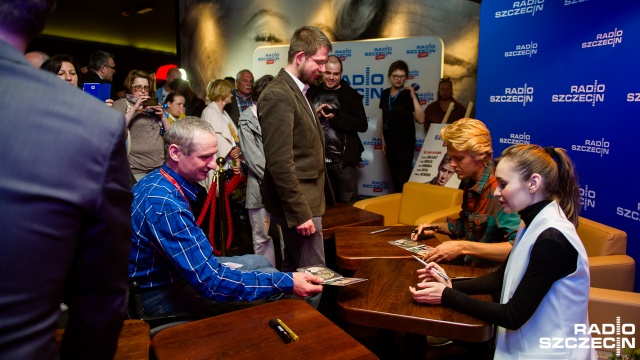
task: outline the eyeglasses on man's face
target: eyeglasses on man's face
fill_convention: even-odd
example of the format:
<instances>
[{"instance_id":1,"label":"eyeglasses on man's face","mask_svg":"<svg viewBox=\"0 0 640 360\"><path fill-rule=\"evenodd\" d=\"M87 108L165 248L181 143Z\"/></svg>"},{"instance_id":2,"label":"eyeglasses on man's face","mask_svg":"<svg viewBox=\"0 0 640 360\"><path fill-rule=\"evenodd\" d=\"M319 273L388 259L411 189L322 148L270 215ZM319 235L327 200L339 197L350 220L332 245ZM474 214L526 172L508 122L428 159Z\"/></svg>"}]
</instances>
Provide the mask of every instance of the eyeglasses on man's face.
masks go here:
<instances>
[{"instance_id":1,"label":"eyeglasses on man's face","mask_svg":"<svg viewBox=\"0 0 640 360\"><path fill-rule=\"evenodd\" d=\"M404 80L406 79L406 75L391 75L392 79L397 80Z\"/></svg>"},{"instance_id":2,"label":"eyeglasses on man's face","mask_svg":"<svg viewBox=\"0 0 640 360\"><path fill-rule=\"evenodd\" d=\"M149 86L141 85L132 85L132 90L137 91L142 91L140 90L149 91L150 87Z\"/></svg>"},{"instance_id":3,"label":"eyeglasses on man's face","mask_svg":"<svg viewBox=\"0 0 640 360\"><path fill-rule=\"evenodd\" d=\"M106 64L103 66L105 66L115 71L116 70L116 66L111 66Z\"/></svg>"},{"instance_id":4,"label":"eyeglasses on man's face","mask_svg":"<svg viewBox=\"0 0 640 360\"><path fill-rule=\"evenodd\" d=\"M328 62L328 60L322 61L317 60L310 56L307 57L312 60L319 66L323 66L327 64Z\"/></svg>"}]
</instances>

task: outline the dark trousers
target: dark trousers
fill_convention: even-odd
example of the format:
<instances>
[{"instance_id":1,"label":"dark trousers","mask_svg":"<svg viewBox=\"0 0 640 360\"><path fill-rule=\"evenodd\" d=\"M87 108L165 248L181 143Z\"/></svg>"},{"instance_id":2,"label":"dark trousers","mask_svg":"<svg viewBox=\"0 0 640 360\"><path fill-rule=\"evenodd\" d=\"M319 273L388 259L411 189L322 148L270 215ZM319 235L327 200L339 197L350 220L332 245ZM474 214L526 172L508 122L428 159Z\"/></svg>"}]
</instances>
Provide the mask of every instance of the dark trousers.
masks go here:
<instances>
[{"instance_id":1,"label":"dark trousers","mask_svg":"<svg viewBox=\"0 0 640 360\"><path fill-rule=\"evenodd\" d=\"M339 162L326 163L327 171L336 202L352 205L358 200L357 175L355 166L344 166Z\"/></svg>"},{"instance_id":2,"label":"dark trousers","mask_svg":"<svg viewBox=\"0 0 640 360\"><path fill-rule=\"evenodd\" d=\"M396 149L393 148L387 145L386 158L390 170L390 174L394 187L394 192L402 192L402 190L404 183L408 182L412 171L414 151L414 147L409 147L405 144L402 144L402 148Z\"/></svg>"}]
</instances>

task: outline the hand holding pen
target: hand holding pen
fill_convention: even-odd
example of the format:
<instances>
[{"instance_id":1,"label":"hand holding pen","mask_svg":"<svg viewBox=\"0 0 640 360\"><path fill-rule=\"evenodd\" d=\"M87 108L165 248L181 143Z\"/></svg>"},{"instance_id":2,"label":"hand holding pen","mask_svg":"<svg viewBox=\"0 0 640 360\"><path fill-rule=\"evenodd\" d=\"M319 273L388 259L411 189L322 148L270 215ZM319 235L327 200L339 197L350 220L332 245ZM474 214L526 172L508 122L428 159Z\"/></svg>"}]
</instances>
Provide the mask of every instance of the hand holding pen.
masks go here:
<instances>
[{"instance_id":1,"label":"hand holding pen","mask_svg":"<svg viewBox=\"0 0 640 360\"><path fill-rule=\"evenodd\" d=\"M419 269L417 271L422 282L418 283L415 287L410 286L409 289L415 301L435 305L441 304L443 291L447 287L452 287L451 281L442 267L433 262L427 264L418 257L414 256L415 259L425 265L425 268Z\"/></svg>"},{"instance_id":2,"label":"hand holding pen","mask_svg":"<svg viewBox=\"0 0 640 360\"><path fill-rule=\"evenodd\" d=\"M411 235L411 239L414 240L420 240L425 239L431 237L433 237L437 231L438 231L439 227L438 225L430 224L420 224L417 228L412 231Z\"/></svg>"},{"instance_id":3,"label":"hand holding pen","mask_svg":"<svg viewBox=\"0 0 640 360\"><path fill-rule=\"evenodd\" d=\"M425 265L425 269L419 269L417 272L420 274L418 278L424 281L437 281L442 283L450 287L451 283L450 278L446 274L445 270L437 264L435 262L427 263L418 257L414 255L412 255L416 260ZM433 274L437 275L439 278L435 277ZM444 282L440 281L441 278Z\"/></svg>"}]
</instances>

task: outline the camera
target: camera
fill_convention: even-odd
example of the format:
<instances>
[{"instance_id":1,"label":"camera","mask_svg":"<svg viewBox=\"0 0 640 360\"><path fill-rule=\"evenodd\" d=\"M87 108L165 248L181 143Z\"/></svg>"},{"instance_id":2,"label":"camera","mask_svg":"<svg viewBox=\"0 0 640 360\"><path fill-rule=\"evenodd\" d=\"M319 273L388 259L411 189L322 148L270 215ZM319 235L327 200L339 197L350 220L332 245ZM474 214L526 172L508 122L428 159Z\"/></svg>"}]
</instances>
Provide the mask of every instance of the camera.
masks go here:
<instances>
[{"instance_id":1,"label":"camera","mask_svg":"<svg viewBox=\"0 0 640 360\"><path fill-rule=\"evenodd\" d=\"M339 108L333 108L325 107L323 110L324 113L328 115L329 114L338 114L339 112Z\"/></svg>"}]
</instances>

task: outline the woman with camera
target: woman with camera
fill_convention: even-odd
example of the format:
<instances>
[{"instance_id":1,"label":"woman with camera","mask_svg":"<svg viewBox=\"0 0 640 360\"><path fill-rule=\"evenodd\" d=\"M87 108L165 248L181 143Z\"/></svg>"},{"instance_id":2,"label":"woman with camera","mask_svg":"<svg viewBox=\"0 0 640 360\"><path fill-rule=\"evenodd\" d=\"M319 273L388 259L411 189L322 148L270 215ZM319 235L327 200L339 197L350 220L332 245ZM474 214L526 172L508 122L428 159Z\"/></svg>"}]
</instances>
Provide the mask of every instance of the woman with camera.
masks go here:
<instances>
[{"instance_id":1,"label":"woman with camera","mask_svg":"<svg viewBox=\"0 0 640 360\"><path fill-rule=\"evenodd\" d=\"M148 73L138 70L131 70L123 83L128 91L124 99L120 99L114 102L113 107L124 114L128 130L129 160L132 173L136 181L140 180L143 176L162 165L164 158L164 146L162 137L171 124L163 114L163 109L158 103L156 98L149 95L154 93L154 89L151 89L152 80Z\"/></svg>"}]
</instances>

